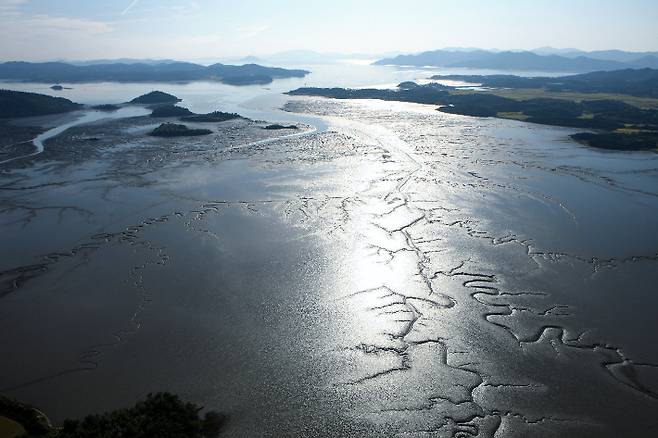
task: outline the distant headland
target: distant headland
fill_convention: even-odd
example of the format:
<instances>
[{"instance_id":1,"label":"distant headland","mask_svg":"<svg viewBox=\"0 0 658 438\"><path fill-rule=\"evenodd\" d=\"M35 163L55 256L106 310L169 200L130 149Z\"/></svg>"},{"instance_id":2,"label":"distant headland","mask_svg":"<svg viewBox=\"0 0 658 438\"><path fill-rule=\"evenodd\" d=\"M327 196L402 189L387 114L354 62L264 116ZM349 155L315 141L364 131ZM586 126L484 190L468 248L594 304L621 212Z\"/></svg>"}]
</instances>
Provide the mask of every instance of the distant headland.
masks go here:
<instances>
[{"instance_id":1,"label":"distant headland","mask_svg":"<svg viewBox=\"0 0 658 438\"><path fill-rule=\"evenodd\" d=\"M262 66L257 64L229 65L219 63L208 66L185 62L169 61L155 63L124 63L120 62L86 65L80 65L58 62L33 63L29 62L10 62L0 63L0 80L6 80L28 82L49 83L120 82L173 82L216 81L231 85L258 85L269 84L276 79L287 78L302 78L311 72L304 70Z\"/></svg>"},{"instance_id":2,"label":"distant headland","mask_svg":"<svg viewBox=\"0 0 658 438\"><path fill-rule=\"evenodd\" d=\"M540 50L530 51L494 51L478 49L443 49L411 54L405 54L376 61L375 65L415 66L422 67L429 66L456 69L489 69L505 71L526 71L572 73L583 73L597 71L608 71L632 68L658 68L658 52L642 52L600 51L586 52L577 50L565 51Z\"/></svg>"}]
</instances>

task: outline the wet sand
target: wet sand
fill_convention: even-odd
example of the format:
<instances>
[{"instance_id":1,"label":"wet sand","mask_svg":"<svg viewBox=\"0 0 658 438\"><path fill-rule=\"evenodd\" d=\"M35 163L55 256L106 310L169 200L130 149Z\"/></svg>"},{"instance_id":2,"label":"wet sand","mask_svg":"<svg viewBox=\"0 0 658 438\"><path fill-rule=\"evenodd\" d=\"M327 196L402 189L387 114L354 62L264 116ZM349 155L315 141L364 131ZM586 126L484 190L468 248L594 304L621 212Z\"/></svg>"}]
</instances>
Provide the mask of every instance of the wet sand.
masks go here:
<instances>
[{"instance_id":1,"label":"wet sand","mask_svg":"<svg viewBox=\"0 0 658 438\"><path fill-rule=\"evenodd\" d=\"M132 118L75 127L46 142L43 154L3 170L0 187L0 343L8 352L0 365L0 392L42 407L55 421L130 404L150 391L169 390L231 416L226 436L363 436L616 437L658 430L654 413L658 405L658 350L654 343L658 248L658 158L651 154L599 152L569 141L571 130L443 114L426 105L296 99L286 106L290 112L323 116L330 129L297 133L263 130L264 123L236 121L213 125L214 134L206 138L156 139L143 135L158 123L150 118Z\"/></svg>"}]
</instances>

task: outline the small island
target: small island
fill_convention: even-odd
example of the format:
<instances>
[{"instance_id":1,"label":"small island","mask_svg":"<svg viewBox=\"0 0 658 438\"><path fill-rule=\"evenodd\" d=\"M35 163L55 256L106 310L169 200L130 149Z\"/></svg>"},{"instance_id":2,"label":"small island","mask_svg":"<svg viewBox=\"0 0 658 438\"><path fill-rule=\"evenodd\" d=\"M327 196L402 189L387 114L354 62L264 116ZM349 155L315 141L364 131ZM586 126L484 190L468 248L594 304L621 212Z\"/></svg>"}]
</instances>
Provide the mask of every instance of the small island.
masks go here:
<instances>
[{"instance_id":1,"label":"small island","mask_svg":"<svg viewBox=\"0 0 658 438\"><path fill-rule=\"evenodd\" d=\"M112 104L100 104L102 105L97 105L92 107L92 109L100 111L112 112L120 110L120 106Z\"/></svg>"},{"instance_id":2,"label":"small island","mask_svg":"<svg viewBox=\"0 0 658 438\"><path fill-rule=\"evenodd\" d=\"M298 130L299 128L298 126L292 125L271 124L270 125L266 125L263 129L268 130L284 130L288 129L293 130Z\"/></svg>"},{"instance_id":3,"label":"small island","mask_svg":"<svg viewBox=\"0 0 658 438\"><path fill-rule=\"evenodd\" d=\"M234 113L228 113L220 111L216 111L207 114L203 114L187 116L181 118L182 121L200 123L216 123L231 120L244 118L238 114Z\"/></svg>"},{"instance_id":4,"label":"small island","mask_svg":"<svg viewBox=\"0 0 658 438\"><path fill-rule=\"evenodd\" d=\"M167 104L173 104L177 103L181 101L181 99L173 95L160 91L153 91L146 94L140 96L130 101L129 103L136 104L148 105Z\"/></svg>"},{"instance_id":5,"label":"small island","mask_svg":"<svg viewBox=\"0 0 658 438\"><path fill-rule=\"evenodd\" d=\"M170 105L161 105L154 107L150 116L154 118L163 118L176 117L185 122L196 123L216 123L243 118L239 114L216 111L205 114L197 114L184 107L168 104Z\"/></svg>"},{"instance_id":6,"label":"small island","mask_svg":"<svg viewBox=\"0 0 658 438\"><path fill-rule=\"evenodd\" d=\"M155 107L152 111L150 116L155 118L160 117L180 117L193 115L194 113L189 110L189 109L175 105L161 105Z\"/></svg>"},{"instance_id":7,"label":"small island","mask_svg":"<svg viewBox=\"0 0 658 438\"><path fill-rule=\"evenodd\" d=\"M156 137L174 137L197 136L203 136L207 135L212 134L212 131L207 129L196 129L188 128L186 125L170 123L164 123L157 127L148 135Z\"/></svg>"}]
</instances>

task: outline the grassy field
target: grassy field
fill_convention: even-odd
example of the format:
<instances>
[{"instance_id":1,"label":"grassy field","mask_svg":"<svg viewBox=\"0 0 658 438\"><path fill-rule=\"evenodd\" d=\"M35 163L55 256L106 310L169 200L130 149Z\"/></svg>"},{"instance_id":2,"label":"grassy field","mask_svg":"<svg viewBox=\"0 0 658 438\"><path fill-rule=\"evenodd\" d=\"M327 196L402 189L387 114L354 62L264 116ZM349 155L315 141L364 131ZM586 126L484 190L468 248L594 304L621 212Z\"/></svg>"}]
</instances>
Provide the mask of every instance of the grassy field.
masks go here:
<instances>
[{"instance_id":1,"label":"grassy field","mask_svg":"<svg viewBox=\"0 0 658 438\"><path fill-rule=\"evenodd\" d=\"M645 98L621 94L601 93L552 92L542 89L497 89L495 90L480 91L464 90L454 90L450 93L457 94L462 94L485 93L520 101L538 98L546 98L566 100L580 102L587 100L617 100L644 109L658 109L658 99L650 98Z\"/></svg>"},{"instance_id":2,"label":"grassy field","mask_svg":"<svg viewBox=\"0 0 658 438\"><path fill-rule=\"evenodd\" d=\"M0 416L0 438L12 438L16 437L21 436L26 433L25 429L21 425L10 419L6 417Z\"/></svg>"}]
</instances>

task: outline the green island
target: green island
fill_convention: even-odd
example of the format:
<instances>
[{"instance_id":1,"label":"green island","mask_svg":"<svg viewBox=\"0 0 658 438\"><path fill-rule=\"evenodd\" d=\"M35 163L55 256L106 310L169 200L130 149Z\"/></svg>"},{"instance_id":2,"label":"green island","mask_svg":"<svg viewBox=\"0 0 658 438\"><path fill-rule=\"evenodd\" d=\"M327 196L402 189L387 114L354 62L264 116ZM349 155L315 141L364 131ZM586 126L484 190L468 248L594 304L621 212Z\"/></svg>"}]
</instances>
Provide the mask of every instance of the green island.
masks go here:
<instances>
[{"instance_id":1,"label":"green island","mask_svg":"<svg viewBox=\"0 0 658 438\"><path fill-rule=\"evenodd\" d=\"M150 105L169 104L173 104L177 103L181 101L181 99L173 95L164 92L158 91L152 91L131 100L129 103L135 104Z\"/></svg>"},{"instance_id":2,"label":"green island","mask_svg":"<svg viewBox=\"0 0 658 438\"><path fill-rule=\"evenodd\" d=\"M219 111L215 111L207 114L196 114L183 117L182 116L180 120L188 122L201 123L214 123L243 118L243 117L238 114L234 113L230 113Z\"/></svg>"},{"instance_id":3,"label":"green island","mask_svg":"<svg viewBox=\"0 0 658 438\"><path fill-rule=\"evenodd\" d=\"M213 411L208 411L201 417L202 408L196 404L183 401L176 395L168 393L148 394L144 400L137 402L134 406L100 414L92 414L80 420L65 420L60 428L52 426L46 416L37 409L4 397L0 397L0 436L10 438L86 438L105 437L212 438L218 437L227 421L227 417L223 414Z\"/></svg>"},{"instance_id":4,"label":"green island","mask_svg":"<svg viewBox=\"0 0 658 438\"><path fill-rule=\"evenodd\" d=\"M514 76L433 76L432 80L462 81L479 85L471 88L443 85L437 82L421 85L411 82L402 83L394 89L301 88L288 92L289 95L319 96L340 99L375 99L439 105L439 112L478 117L495 117L548 125L578 128L591 131L572 135L572 139L593 147L618 150L647 150L658 151L658 97L658 70L644 69L593 73L557 78L525 78Z\"/></svg>"},{"instance_id":5,"label":"green island","mask_svg":"<svg viewBox=\"0 0 658 438\"><path fill-rule=\"evenodd\" d=\"M263 127L263 129L268 130L288 130L286 129L294 130L298 130L299 128L298 126L294 125L288 125L274 124L270 124Z\"/></svg>"},{"instance_id":6,"label":"green island","mask_svg":"<svg viewBox=\"0 0 658 438\"><path fill-rule=\"evenodd\" d=\"M69 112L81 109L83 105L75 103L67 99L59 97L55 97L33 93L8 90L2 89L0 92L0 118L12 118L36 116L49 115Z\"/></svg>"},{"instance_id":7,"label":"green island","mask_svg":"<svg viewBox=\"0 0 658 438\"><path fill-rule=\"evenodd\" d=\"M158 127L153 130L149 135L156 137L173 137L196 136L202 136L212 134L212 131L207 129L194 129L190 128L185 125L181 124L169 123L163 123Z\"/></svg>"},{"instance_id":8,"label":"green island","mask_svg":"<svg viewBox=\"0 0 658 438\"><path fill-rule=\"evenodd\" d=\"M162 105L158 105L153 107L150 117L155 118L178 118L180 121L194 123L217 123L237 119L244 119L239 114L216 111L205 114L197 114L191 111L187 108L171 104L166 104Z\"/></svg>"},{"instance_id":9,"label":"green island","mask_svg":"<svg viewBox=\"0 0 658 438\"><path fill-rule=\"evenodd\" d=\"M116 111L120 109L120 106L112 104L100 104L102 105L97 105L92 107L92 109L100 111L111 112L112 112Z\"/></svg>"},{"instance_id":10,"label":"green island","mask_svg":"<svg viewBox=\"0 0 658 438\"><path fill-rule=\"evenodd\" d=\"M175 105L161 105L153 108L152 112L150 117L180 117L192 115L194 114L189 109Z\"/></svg>"}]
</instances>

